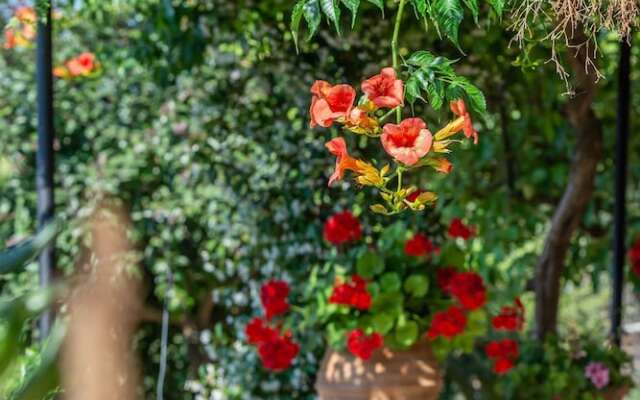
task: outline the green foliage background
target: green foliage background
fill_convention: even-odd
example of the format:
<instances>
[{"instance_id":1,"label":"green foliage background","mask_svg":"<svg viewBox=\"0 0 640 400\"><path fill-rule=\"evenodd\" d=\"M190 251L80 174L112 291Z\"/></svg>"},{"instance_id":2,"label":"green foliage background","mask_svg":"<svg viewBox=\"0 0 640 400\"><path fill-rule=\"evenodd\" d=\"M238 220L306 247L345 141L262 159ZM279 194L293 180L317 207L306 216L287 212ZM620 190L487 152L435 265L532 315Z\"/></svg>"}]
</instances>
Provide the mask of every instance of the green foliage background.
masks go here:
<instances>
[{"instance_id":1,"label":"green foliage background","mask_svg":"<svg viewBox=\"0 0 640 400\"><path fill-rule=\"evenodd\" d=\"M322 146L329 133L307 129L308 88L315 79L356 83L390 63L390 21L382 18L375 4L364 4L351 33L346 15L341 38L323 23L312 42L301 42L298 55L289 29L290 1L117 1L107 2L87 1L81 7L61 6L64 17L56 22L55 59L58 64L84 50L96 52L103 72L94 79L56 82L56 210L66 222L87 216L101 195L116 195L131 211L148 308L157 311L165 294L168 268L175 274L176 282L170 304L173 321L195 321L193 325L172 324L167 399L182 399L200 395L206 398L312 398L313 373L324 346L313 331L299 339L306 345L292 371L273 376L261 368L252 349L243 343L242 327L258 310L257 291L261 281L274 276L291 281L296 299L312 266L325 262L327 249L321 238L322 221L334 211L349 208L361 216L369 230L389 221L362 211L357 204L370 193L353 191L350 182L328 190L326 180L333 163ZM532 272L548 221L566 183L574 136L562 113L565 87L547 60L550 52L544 43L529 46L526 53L509 46L510 35L484 4L478 24L468 17L462 24L458 41L466 55L409 16L401 36L401 56L422 48L459 61L456 68L487 94L489 116L477 122L481 138L477 148L467 143L453 156L454 172L446 179L418 183L443 194L436 208L444 217L465 216L479 227L481 237L473 247L472 264L494 283L508 286L511 295L521 293ZM14 243L35 230L35 55L33 47L0 53L0 243ZM573 245L565 280L597 290L609 263L615 110L616 42L611 35L601 35L603 81L595 107L605 126L606 158L600 167L596 194ZM153 393L159 353L159 324L148 320L137 337L136 346L144 361L145 391ZM84 247L82 228L69 222L56 243L61 276L72 272ZM632 230L640 230L639 141L634 135L631 148L629 206ZM25 272L0 277L0 296L8 299L33 289L37 283L36 265L30 265ZM444 116L418 104L414 110L431 124L444 123ZM423 214L403 216L417 228L428 223ZM210 297L214 307L198 322L198 310ZM37 357L30 351L24 362ZM0 383L0 391L12 389Z\"/></svg>"}]
</instances>

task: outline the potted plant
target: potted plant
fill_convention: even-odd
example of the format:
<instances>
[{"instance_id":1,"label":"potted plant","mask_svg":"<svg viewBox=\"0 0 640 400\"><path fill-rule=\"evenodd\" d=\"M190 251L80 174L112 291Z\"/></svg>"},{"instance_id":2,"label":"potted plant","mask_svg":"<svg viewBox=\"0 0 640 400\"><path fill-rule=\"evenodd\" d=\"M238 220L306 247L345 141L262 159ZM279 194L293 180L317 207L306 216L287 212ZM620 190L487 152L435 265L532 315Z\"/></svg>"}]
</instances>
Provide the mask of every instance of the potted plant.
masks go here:
<instances>
[{"instance_id":1,"label":"potted plant","mask_svg":"<svg viewBox=\"0 0 640 400\"><path fill-rule=\"evenodd\" d=\"M348 211L332 215L325 224L324 237L333 247L331 260L313 270L299 300L289 305L289 285L282 281L269 281L262 286L260 298L265 310L264 317L254 318L246 327L247 340L256 346L264 367L276 371L287 369L300 350L293 338L298 330L323 332L328 346L317 375L316 386L320 399L437 399L443 386L439 362L450 352L473 351L475 339L486 332L489 319L486 312L487 288L481 276L465 267L465 251L469 241L475 234L474 229L458 219L453 220L446 231L424 233L411 231L404 223L398 222L378 232L364 237L359 221Z\"/></svg>"}]
</instances>

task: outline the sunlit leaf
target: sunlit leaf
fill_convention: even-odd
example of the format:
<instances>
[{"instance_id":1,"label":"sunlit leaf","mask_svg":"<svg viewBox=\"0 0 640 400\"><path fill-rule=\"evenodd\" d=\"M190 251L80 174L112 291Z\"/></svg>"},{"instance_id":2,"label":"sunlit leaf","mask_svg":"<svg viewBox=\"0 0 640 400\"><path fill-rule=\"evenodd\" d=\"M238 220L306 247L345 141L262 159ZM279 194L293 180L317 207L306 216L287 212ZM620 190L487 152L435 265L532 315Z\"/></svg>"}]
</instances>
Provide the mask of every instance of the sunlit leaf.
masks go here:
<instances>
[{"instance_id":1,"label":"sunlit leaf","mask_svg":"<svg viewBox=\"0 0 640 400\"><path fill-rule=\"evenodd\" d=\"M355 24L358 10L360 5L360 0L341 0L341 1L350 11L352 15L352 19L351 26L353 28Z\"/></svg>"}]
</instances>

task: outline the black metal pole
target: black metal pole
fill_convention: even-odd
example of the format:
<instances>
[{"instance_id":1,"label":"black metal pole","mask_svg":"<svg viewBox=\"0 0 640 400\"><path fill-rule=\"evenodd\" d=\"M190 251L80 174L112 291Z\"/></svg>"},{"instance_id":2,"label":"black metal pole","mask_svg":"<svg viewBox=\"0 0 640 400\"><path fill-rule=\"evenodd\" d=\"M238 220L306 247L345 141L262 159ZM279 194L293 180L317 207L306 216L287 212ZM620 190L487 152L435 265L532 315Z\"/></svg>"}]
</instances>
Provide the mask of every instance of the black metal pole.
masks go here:
<instances>
[{"instance_id":1,"label":"black metal pole","mask_svg":"<svg viewBox=\"0 0 640 400\"><path fill-rule=\"evenodd\" d=\"M53 183L54 159L53 95L52 58L52 37L51 0L46 8L38 13L37 32L37 69L36 73L37 85L37 115L38 125L37 129L38 137L36 161L37 213L38 230L42 229L54 217L54 187ZM49 286L55 266L55 255L53 245L48 245L39 256L40 283L43 288ZM53 316L51 311L47 311L41 317L39 324L41 338L45 338L50 330Z\"/></svg>"},{"instance_id":2,"label":"black metal pole","mask_svg":"<svg viewBox=\"0 0 640 400\"><path fill-rule=\"evenodd\" d=\"M611 335L616 345L620 345L621 337L624 279L624 270L626 251L625 239L626 217L626 192L627 168L630 109L630 58L631 48L630 43L622 42L620 46L620 61L618 73L617 129L615 151L615 193L613 250L614 256L612 270L612 279L613 283L612 290L611 315Z\"/></svg>"}]
</instances>

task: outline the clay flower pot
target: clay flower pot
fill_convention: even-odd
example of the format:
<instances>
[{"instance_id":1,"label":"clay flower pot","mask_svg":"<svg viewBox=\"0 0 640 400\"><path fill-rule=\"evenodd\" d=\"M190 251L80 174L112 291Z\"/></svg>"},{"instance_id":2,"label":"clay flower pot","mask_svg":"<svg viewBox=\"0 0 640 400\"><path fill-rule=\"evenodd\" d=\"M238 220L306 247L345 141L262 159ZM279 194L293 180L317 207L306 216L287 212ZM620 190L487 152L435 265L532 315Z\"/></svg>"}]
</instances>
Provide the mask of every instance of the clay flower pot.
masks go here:
<instances>
[{"instance_id":1,"label":"clay flower pot","mask_svg":"<svg viewBox=\"0 0 640 400\"><path fill-rule=\"evenodd\" d=\"M442 389L442 380L437 360L433 355L429 342L421 341L410 349L401 351L392 350L386 347L374 353L371 359L367 361L362 361L349 353L334 351L330 349L325 353L316 381L316 388L320 400L426 400L437 399Z\"/></svg>"},{"instance_id":2,"label":"clay flower pot","mask_svg":"<svg viewBox=\"0 0 640 400\"><path fill-rule=\"evenodd\" d=\"M609 389L608 390L602 393L602 397L606 400L622 400L627 395L629 391L629 387L621 387L617 388Z\"/></svg>"}]
</instances>

